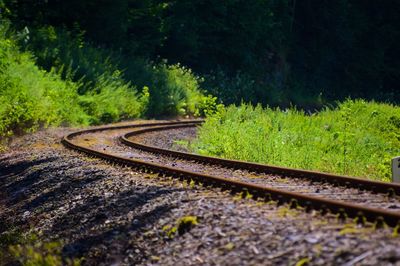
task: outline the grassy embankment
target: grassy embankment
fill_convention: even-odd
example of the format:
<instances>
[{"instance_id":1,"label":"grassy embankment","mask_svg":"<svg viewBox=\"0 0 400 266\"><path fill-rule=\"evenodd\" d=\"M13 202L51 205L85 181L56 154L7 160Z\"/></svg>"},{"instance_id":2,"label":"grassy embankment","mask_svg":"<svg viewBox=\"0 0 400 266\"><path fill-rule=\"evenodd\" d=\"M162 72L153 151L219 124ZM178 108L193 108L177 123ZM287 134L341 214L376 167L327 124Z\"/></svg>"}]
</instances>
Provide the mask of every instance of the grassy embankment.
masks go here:
<instances>
[{"instance_id":1,"label":"grassy embankment","mask_svg":"<svg viewBox=\"0 0 400 266\"><path fill-rule=\"evenodd\" d=\"M13 32L8 22L3 20L0 26L0 148L9 137L26 133L50 126L69 125L75 126L107 123L139 117L167 115L201 114L211 106L215 105L216 98L203 95L200 85L201 80L189 70L179 65L169 65L162 63L154 65L141 59L124 59L131 65L123 65L123 57L112 51L86 44L82 35L51 27ZM130 68L131 74L127 75L123 69Z\"/></svg>"},{"instance_id":2,"label":"grassy embankment","mask_svg":"<svg viewBox=\"0 0 400 266\"><path fill-rule=\"evenodd\" d=\"M392 105L358 100L354 101L349 100L339 104L337 108L327 108L320 112L309 115L294 109L284 110L256 107L244 104L238 107L230 106L225 109L221 109L220 113L210 116L200 130L198 138L195 142L191 144L193 150L201 154L263 163L288 167L322 171L332 173L366 177L372 179L387 181L391 179L390 159L400 154L400 108Z\"/></svg>"}]
</instances>

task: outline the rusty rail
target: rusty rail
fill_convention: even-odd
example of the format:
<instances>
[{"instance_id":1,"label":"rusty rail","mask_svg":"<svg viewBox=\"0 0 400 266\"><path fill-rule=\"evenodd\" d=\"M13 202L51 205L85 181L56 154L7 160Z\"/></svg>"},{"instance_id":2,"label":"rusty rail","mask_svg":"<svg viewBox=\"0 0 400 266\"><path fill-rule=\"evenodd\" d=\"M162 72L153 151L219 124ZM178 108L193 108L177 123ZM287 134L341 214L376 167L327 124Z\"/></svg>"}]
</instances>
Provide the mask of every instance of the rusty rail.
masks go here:
<instances>
[{"instance_id":1,"label":"rusty rail","mask_svg":"<svg viewBox=\"0 0 400 266\"><path fill-rule=\"evenodd\" d=\"M141 171L158 173L163 176L170 176L191 182L200 183L209 186L230 190L236 193L242 192L249 193L256 198L261 198L268 201L273 200L282 203L290 203L293 207L298 206L303 207L308 210L312 209L319 210L323 212L331 212L337 214L341 217L345 216L364 219L371 222L385 222L390 226L396 227L400 222L400 213L393 212L382 209L375 208L371 208L354 204L320 198L282 190L232 180L215 176L196 173L152 163L134 159L124 158L75 144L72 140L75 136L82 134L91 133L102 130L114 130L122 127L113 127L111 126L94 129L84 130L67 135L62 139L62 143L67 147L117 164L129 166ZM143 124L130 126L131 127L160 126L172 126L176 128L180 126L193 126L202 122L198 120L196 121L185 121L180 124L180 122L174 122L174 124L163 123ZM324 174L307 171L295 170L302 172L302 176L309 173L326 178L331 175ZM274 167L271 169L278 169L278 173L282 173L287 176L285 168L280 168ZM234 164L239 161L231 161L231 166L235 168ZM352 178L350 182L354 182L360 180ZM162 130L161 127L157 127L152 130ZM122 128L130 128L127 125ZM260 166L269 167L271 166L257 165ZM142 129L138 131L144 133ZM295 171L293 168L288 170ZM149 132L150 128L145 131ZM248 166L248 163L243 164Z\"/></svg>"},{"instance_id":2,"label":"rusty rail","mask_svg":"<svg viewBox=\"0 0 400 266\"><path fill-rule=\"evenodd\" d=\"M396 194L400 196L400 184L389 183L385 182L369 180L368 179L324 173L315 171L310 171L290 168L280 167L262 164L235 160L231 160L182 152L175 151L142 144L129 139L130 137L150 132L167 130L197 126L197 124L189 123L188 124L182 125L177 124L143 129L128 133L120 137L121 142L131 147L145 151L183 159L196 161L202 163L217 165L237 169L244 169L260 173L273 174L290 177L307 179L319 182L325 182L340 186L351 187L372 191L378 193L386 193L390 195Z\"/></svg>"}]
</instances>

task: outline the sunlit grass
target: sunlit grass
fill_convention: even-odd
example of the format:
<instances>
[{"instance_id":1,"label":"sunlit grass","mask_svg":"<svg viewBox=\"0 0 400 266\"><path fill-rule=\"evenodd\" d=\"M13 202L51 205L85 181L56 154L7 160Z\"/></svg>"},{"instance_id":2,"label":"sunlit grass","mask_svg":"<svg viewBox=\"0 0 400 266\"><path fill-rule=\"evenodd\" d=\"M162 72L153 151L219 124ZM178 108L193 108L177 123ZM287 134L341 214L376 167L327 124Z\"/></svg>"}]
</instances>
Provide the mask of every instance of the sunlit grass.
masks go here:
<instances>
[{"instance_id":1,"label":"sunlit grass","mask_svg":"<svg viewBox=\"0 0 400 266\"><path fill-rule=\"evenodd\" d=\"M293 108L286 110L257 107L245 104L238 107L230 106L218 114L208 117L205 124L200 128L197 140L193 143L191 148L197 153L282 166L364 177L387 181L391 178L390 162L392 157L399 155L400 151L400 107L361 100L341 102L336 109L326 109L320 112L308 115Z\"/></svg>"}]
</instances>

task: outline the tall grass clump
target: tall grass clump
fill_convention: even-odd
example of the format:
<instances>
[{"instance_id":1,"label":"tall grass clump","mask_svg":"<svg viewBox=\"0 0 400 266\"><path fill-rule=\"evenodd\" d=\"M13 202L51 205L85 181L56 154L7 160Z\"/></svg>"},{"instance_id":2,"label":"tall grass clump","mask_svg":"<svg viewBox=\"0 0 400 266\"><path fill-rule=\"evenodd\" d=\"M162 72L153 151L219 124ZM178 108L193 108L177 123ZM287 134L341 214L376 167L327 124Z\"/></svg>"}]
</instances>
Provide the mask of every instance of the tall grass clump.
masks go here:
<instances>
[{"instance_id":1,"label":"tall grass clump","mask_svg":"<svg viewBox=\"0 0 400 266\"><path fill-rule=\"evenodd\" d=\"M198 138L191 148L199 153L227 158L250 161L282 166L356 176L361 176L374 179L389 181L391 176L390 163L392 157L399 155L400 151L400 108L392 105L358 100L348 100L341 103L335 108L328 108L317 113L307 114L293 108L285 110L257 107L246 104L239 106L230 106L207 118L205 123L199 131Z\"/></svg>"}]
</instances>

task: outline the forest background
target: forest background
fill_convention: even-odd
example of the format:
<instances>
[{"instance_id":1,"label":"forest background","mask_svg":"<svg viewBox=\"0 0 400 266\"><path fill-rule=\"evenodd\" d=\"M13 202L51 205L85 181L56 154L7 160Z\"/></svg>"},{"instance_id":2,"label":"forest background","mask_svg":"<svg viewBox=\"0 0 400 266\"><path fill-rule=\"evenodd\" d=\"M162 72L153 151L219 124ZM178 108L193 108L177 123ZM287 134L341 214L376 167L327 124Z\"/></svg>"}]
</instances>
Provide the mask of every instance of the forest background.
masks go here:
<instances>
[{"instance_id":1,"label":"forest background","mask_svg":"<svg viewBox=\"0 0 400 266\"><path fill-rule=\"evenodd\" d=\"M132 69L130 60L160 63L167 58L169 64L181 64L192 69L196 74L204 77L204 87L226 104L248 102L286 106L293 105L312 107L349 97L399 102L400 96L397 90L400 72L400 22L398 18L400 3L394 0L377 1L343 0L334 1L294 0L254 0L250 1L236 0L219 1L215 0L179 1L148 0L80 1L44 0L34 1L7 0L3 2L2 14L10 19L17 30L28 29L30 33L29 48L37 53L53 53L49 55L35 54L41 67L49 69L55 64L75 64L80 61L73 57L64 62L57 62L57 51L63 43L55 43L53 30L62 37L68 36L90 44L94 47L116 53L125 59L115 62L124 71L124 79L133 82L139 89L149 84L138 78L138 71L146 72L144 64Z\"/></svg>"}]
</instances>

